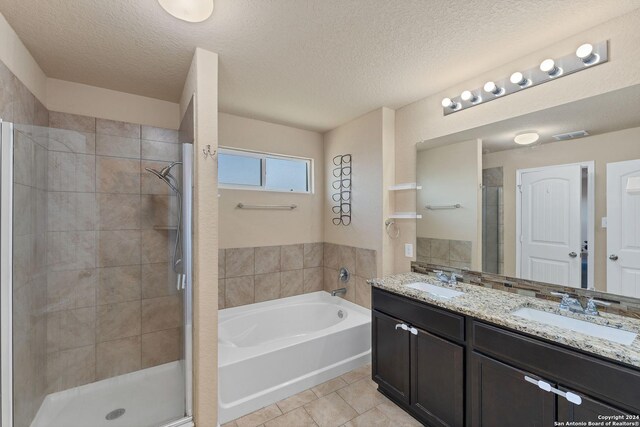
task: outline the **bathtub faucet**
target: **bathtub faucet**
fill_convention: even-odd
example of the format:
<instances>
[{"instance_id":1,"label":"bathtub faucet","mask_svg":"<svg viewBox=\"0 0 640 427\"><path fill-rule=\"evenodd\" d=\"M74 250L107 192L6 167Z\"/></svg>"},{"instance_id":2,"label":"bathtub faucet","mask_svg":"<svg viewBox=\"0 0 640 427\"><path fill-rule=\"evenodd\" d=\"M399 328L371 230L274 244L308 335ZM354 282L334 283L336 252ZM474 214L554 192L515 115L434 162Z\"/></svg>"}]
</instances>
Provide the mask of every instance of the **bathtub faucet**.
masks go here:
<instances>
[{"instance_id":1,"label":"bathtub faucet","mask_svg":"<svg viewBox=\"0 0 640 427\"><path fill-rule=\"evenodd\" d=\"M331 295L333 296L344 295L346 294L347 290L346 288L341 288L331 291Z\"/></svg>"}]
</instances>

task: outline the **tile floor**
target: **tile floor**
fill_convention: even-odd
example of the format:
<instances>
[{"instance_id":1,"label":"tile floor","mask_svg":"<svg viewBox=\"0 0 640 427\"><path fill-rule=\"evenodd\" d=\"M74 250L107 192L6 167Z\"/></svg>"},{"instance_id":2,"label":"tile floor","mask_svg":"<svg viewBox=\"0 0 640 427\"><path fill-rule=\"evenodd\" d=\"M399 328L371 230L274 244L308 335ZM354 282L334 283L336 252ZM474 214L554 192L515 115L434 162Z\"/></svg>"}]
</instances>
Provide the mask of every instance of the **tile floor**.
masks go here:
<instances>
[{"instance_id":1,"label":"tile floor","mask_svg":"<svg viewBox=\"0 0 640 427\"><path fill-rule=\"evenodd\" d=\"M365 427L382 426L405 427L421 426L421 424L377 391L377 384L371 380L371 364L362 367L295 395L223 425L222 427L329 427Z\"/></svg>"}]
</instances>

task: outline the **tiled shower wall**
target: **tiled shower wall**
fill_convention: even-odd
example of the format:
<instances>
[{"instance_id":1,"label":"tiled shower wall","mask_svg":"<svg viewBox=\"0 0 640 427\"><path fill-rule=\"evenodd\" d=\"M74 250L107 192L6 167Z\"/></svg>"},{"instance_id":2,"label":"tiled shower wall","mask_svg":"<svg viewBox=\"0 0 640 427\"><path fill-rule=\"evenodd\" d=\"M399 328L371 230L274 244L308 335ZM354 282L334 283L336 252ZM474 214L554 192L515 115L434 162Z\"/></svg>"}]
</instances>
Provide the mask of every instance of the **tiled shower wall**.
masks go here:
<instances>
[{"instance_id":1,"label":"tiled shower wall","mask_svg":"<svg viewBox=\"0 0 640 427\"><path fill-rule=\"evenodd\" d=\"M375 251L320 242L279 246L219 249L219 308L227 308L323 290L329 291L342 287L347 287L346 299L366 307L370 307L370 290L365 280L376 276L376 264ZM346 285L338 281L338 269L344 265L352 273L352 278Z\"/></svg>"},{"instance_id":2,"label":"tiled shower wall","mask_svg":"<svg viewBox=\"0 0 640 427\"><path fill-rule=\"evenodd\" d=\"M177 199L162 181L145 171L145 167L160 169L181 156L177 131L81 116L50 112L49 121L51 138L57 141L49 155L48 231L47 330L47 356L46 373L48 392L54 392L179 359L181 355L182 303L170 261L176 231L165 228L176 225ZM171 171L180 176L180 169Z\"/></svg>"},{"instance_id":3,"label":"tiled shower wall","mask_svg":"<svg viewBox=\"0 0 640 427\"><path fill-rule=\"evenodd\" d=\"M463 269L470 269L472 256L472 242L468 241L441 239L427 238L417 237L417 261L420 262L445 266Z\"/></svg>"},{"instance_id":4,"label":"tiled shower wall","mask_svg":"<svg viewBox=\"0 0 640 427\"><path fill-rule=\"evenodd\" d=\"M22 380L14 384L14 423L16 427L28 426L38 409L46 393L46 383L43 375L46 363L46 249L47 245L46 232L46 183L47 161L46 150L30 139L27 134L18 133L15 139L17 162L14 175L14 250L16 262L13 273L13 311L14 333L13 337L14 355L14 375ZM48 122L48 111L14 75L0 61L0 118L5 121L27 125L46 126Z\"/></svg>"}]
</instances>

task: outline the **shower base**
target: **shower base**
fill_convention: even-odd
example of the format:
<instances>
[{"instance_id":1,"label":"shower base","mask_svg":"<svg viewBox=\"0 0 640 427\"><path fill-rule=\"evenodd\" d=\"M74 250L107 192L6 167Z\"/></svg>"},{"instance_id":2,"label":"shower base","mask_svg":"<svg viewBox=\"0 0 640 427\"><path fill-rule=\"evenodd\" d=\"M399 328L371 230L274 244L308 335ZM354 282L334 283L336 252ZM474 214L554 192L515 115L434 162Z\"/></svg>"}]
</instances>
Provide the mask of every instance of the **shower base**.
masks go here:
<instances>
[{"instance_id":1,"label":"shower base","mask_svg":"<svg viewBox=\"0 0 640 427\"><path fill-rule=\"evenodd\" d=\"M183 417L185 405L183 364L177 361L107 379L78 387L50 394L46 396L30 427L157 427Z\"/></svg>"}]
</instances>

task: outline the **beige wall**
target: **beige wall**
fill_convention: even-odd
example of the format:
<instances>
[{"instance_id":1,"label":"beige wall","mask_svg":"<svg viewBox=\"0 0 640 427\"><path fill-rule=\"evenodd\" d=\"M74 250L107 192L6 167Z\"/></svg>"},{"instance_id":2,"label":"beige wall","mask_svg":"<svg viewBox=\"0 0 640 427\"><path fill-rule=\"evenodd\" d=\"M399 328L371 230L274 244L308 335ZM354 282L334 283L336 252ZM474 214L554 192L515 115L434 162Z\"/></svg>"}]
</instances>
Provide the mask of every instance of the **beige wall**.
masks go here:
<instances>
[{"instance_id":1,"label":"beige wall","mask_svg":"<svg viewBox=\"0 0 640 427\"><path fill-rule=\"evenodd\" d=\"M415 181L415 143L469 129L597 95L640 83L640 32L636 29L640 18L640 9L592 28L537 52L530 53L519 59L503 65L456 86L396 110L396 180L400 182ZM532 67L546 57L565 55L584 42L596 42L601 40L610 40L610 61L588 71L532 88L524 92L444 117L440 103L441 98L461 93L464 89L481 87L486 81L510 75L514 70ZM401 236L396 243L395 270L399 272L410 270L410 260L403 256L403 243L415 243L416 229L415 223L406 222L401 224ZM408 197L396 199L396 209L402 211L415 210L415 201Z\"/></svg>"},{"instance_id":2,"label":"beige wall","mask_svg":"<svg viewBox=\"0 0 640 427\"><path fill-rule=\"evenodd\" d=\"M184 114L192 96L195 96L194 189L194 318L194 416L197 427L217 426L217 384L218 354L217 345L218 325L217 318L218 296L218 211L217 184L217 163L215 158L203 158L202 149L207 145L211 145L211 151L218 149L218 58L217 54L198 48L195 53L181 99L180 111Z\"/></svg>"},{"instance_id":3,"label":"beige wall","mask_svg":"<svg viewBox=\"0 0 640 427\"><path fill-rule=\"evenodd\" d=\"M324 211L323 207L324 191L323 146L322 135L316 132L220 113L219 118L219 140L221 146L308 158L313 160L314 190L312 194L289 193L246 190L219 189L220 248L237 248L319 242L323 240L322 220ZM247 204L297 204L297 209L291 211L267 210L240 210L235 207L241 202Z\"/></svg>"},{"instance_id":4,"label":"beige wall","mask_svg":"<svg viewBox=\"0 0 640 427\"><path fill-rule=\"evenodd\" d=\"M383 234L384 224L383 193L386 189L384 184L385 168L391 166L383 163L383 145L387 153L390 142L383 143L385 133L383 125L391 120L388 116L394 112L384 107L366 114L324 134L325 151L324 156L326 182L324 203L326 215L324 217L324 242L376 250L378 275L382 275L383 256ZM331 197L333 190L331 186L333 179L332 171L334 166L332 159L339 154L352 154L352 160L352 221L350 226L337 226L332 223L333 215L330 208L334 203Z\"/></svg>"},{"instance_id":5,"label":"beige wall","mask_svg":"<svg viewBox=\"0 0 640 427\"><path fill-rule=\"evenodd\" d=\"M423 217L417 221L417 236L426 238L472 241L472 269L478 270L481 266L481 248L479 234L479 196L481 167L480 141L473 140L420 151L417 155L417 181L423 188L417 192L418 211ZM458 203L462 205L461 209L445 210L426 210L425 205L446 205Z\"/></svg>"},{"instance_id":6,"label":"beige wall","mask_svg":"<svg viewBox=\"0 0 640 427\"><path fill-rule=\"evenodd\" d=\"M502 166L504 171L504 251L505 275L515 276L516 216L515 212L516 184L516 170L535 167L591 161L595 161L595 246L592 250L595 261L595 286L597 290L606 290L606 230L601 227L601 218L606 216L606 164L625 160L640 159L640 127L570 141L554 142L540 146L533 150L525 148L502 151L483 155L483 169Z\"/></svg>"}]
</instances>

